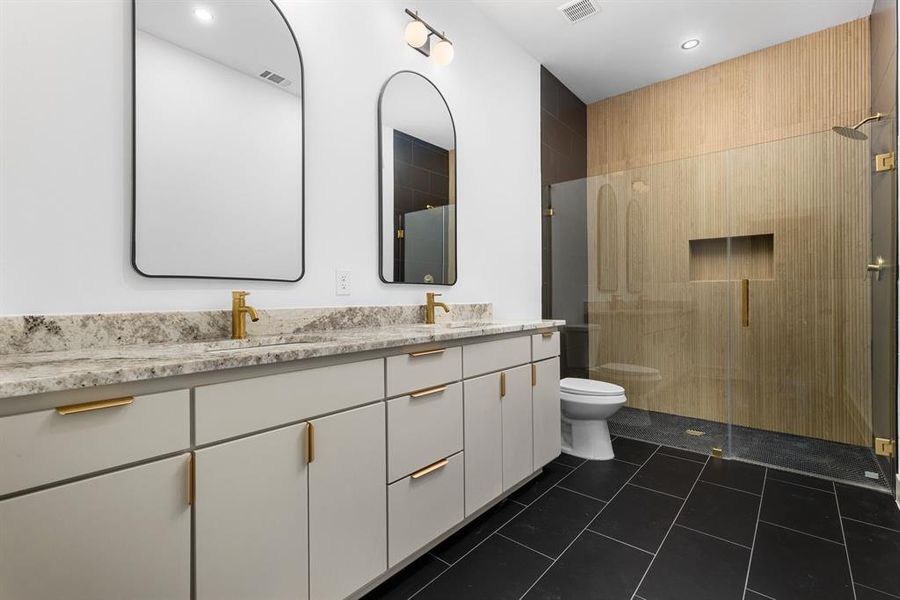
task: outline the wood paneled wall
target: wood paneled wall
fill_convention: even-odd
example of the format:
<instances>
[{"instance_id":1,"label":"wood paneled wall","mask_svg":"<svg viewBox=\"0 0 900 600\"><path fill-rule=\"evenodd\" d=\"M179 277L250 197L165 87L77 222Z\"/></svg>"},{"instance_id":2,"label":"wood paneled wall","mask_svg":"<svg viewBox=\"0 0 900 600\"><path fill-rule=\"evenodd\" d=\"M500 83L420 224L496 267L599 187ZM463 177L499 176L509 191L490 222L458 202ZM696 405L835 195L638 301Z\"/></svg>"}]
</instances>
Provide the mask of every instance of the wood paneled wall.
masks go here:
<instances>
[{"instance_id":1,"label":"wood paneled wall","mask_svg":"<svg viewBox=\"0 0 900 600\"><path fill-rule=\"evenodd\" d=\"M860 445L871 444L870 287L864 267L868 261L870 228L870 144L840 137L829 130L835 124L856 122L869 111L869 55L868 20L859 20L588 106L588 165L587 200L589 301L588 306L591 376L625 385L630 406L724 422L731 418L735 424ZM750 327L741 327L741 284L735 273L721 280L690 281L690 240L771 234L771 270L750 282ZM658 376L628 374L620 363L655 370ZM615 225L601 222L609 214L618 215Z\"/></svg>"}]
</instances>

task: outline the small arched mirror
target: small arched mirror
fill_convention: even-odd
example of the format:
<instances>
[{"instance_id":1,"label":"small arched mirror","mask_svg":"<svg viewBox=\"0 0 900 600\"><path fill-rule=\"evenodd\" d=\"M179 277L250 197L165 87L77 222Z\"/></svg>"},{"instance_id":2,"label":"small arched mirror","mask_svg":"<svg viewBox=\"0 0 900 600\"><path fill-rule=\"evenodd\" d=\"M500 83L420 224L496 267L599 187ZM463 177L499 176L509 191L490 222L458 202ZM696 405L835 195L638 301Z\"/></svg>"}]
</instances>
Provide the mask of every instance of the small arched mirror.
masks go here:
<instances>
[{"instance_id":1,"label":"small arched mirror","mask_svg":"<svg viewBox=\"0 0 900 600\"><path fill-rule=\"evenodd\" d=\"M382 88L378 109L379 151L380 278L387 283L409 283L433 285L453 285L457 280L456 251L456 137L452 116L444 97L432 82L418 73L403 70L391 76Z\"/></svg>"},{"instance_id":2,"label":"small arched mirror","mask_svg":"<svg viewBox=\"0 0 900 600\"><path fill-rule=\"evenodd\" d=\"M134 179L133 266L143 275L157 277L186 277L296 281L303 275L303 203L303 72L299 48L291 28L277 6L271 0L204 0L200 3L168 0L133 0L134 70Z\"/></svg>"}]
</instances>

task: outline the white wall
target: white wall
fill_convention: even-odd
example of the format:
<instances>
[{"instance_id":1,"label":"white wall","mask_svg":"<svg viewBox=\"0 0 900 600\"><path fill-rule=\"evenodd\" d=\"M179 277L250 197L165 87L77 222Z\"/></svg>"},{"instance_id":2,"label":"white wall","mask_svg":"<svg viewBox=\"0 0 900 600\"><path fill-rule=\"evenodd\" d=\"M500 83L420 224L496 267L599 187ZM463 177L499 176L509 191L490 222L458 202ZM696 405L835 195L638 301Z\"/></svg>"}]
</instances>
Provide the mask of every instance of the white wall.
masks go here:
<instances>
[{"instance_id":1,"label":"white wall","mask_svg":"<svg viewBox=\"0 0 900 600\"><path fill-rule=\"evenodd\" d=\"M442 89L454 114L458 136L459 283L442 291L449 302L493 301L498 319L540 316L540 211L539 64L509 41L468 2L428 2L419 7L422 15L447 32L456 45L456 58L451 66L439 68L403 43L404 3L389 1L279 2L296 32L303 53L306 90L306 276L298 284L145 279L132 270L129 257L131 184L130 163L130 3L123 0L0 0L0 314L190 309L228 306L228 290L240 287L253 291L252 303L260 307L421 302L425 287L386 285L378 281L376 104L381 84L395 71L406 68L424 73ZM334 269L351 270L353 295L334 296Z\"/></svg>"}]
</instances>

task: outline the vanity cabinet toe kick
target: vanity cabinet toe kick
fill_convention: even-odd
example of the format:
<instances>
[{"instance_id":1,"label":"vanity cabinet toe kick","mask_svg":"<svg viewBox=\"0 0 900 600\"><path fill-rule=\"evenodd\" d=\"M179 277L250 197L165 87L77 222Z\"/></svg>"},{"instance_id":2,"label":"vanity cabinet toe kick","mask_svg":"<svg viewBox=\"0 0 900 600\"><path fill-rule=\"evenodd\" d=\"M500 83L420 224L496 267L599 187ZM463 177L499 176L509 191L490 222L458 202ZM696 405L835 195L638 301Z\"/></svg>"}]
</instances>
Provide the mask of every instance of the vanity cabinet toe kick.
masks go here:
<instances>
[{"instance_id":1,"label":"vanity cabinet toe kick","mask_svg":"<svg viewBox=\"0 0 900 600\"><path fill-rule=\"evenodd\" d=\"M366 593L530 480L560 453L559 382L559 333L545 330L481 341L477 338L375 358L156 393L79 402L0 418L0 597L33 600L55 597L126 598L192 598L224 600L252 597L357 598Z\"/></svg>"}]
</instances>

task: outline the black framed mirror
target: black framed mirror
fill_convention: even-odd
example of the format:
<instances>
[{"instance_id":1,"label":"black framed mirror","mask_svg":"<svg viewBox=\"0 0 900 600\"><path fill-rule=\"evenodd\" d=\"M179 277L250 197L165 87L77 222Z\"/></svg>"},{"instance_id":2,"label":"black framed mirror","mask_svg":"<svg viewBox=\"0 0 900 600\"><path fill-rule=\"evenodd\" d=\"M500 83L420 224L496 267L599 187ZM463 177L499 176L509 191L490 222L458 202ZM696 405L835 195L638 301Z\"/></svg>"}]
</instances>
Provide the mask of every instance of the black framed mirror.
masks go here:
<instances>
[{"instance_id":1,"label":"black framed mirror","mask_svg":"<svg viewBox=\"0 0 900 600\"><path fill-rule=\"evenodd\" d=\"M296 36L278 6L271 0L204 0L198 3L175 0L132 0L133 60L133 188L132 265L144 276L287 281L298 281L304 273L304 160L303 65Z\"/></svg>"},{"instance_id":2,"label":"black framed mirror","mask_svg":"<svg viewBox=\"0 0 900 600\"><path fill-rule=\"evenodd\" d=\"M388 283L439 285L453 285L457 279L456 169L456 136L455 125L447 102L435 84L421 74L410 71L401 71L391 76L382 87L378 107L379 154L379 267L381 281Z\"/></svg>"}]
</instances>

